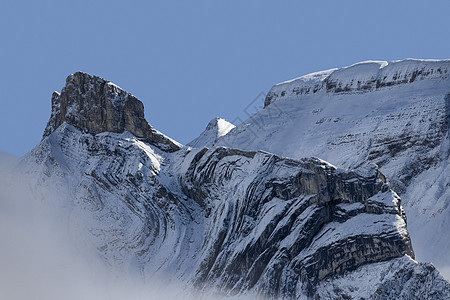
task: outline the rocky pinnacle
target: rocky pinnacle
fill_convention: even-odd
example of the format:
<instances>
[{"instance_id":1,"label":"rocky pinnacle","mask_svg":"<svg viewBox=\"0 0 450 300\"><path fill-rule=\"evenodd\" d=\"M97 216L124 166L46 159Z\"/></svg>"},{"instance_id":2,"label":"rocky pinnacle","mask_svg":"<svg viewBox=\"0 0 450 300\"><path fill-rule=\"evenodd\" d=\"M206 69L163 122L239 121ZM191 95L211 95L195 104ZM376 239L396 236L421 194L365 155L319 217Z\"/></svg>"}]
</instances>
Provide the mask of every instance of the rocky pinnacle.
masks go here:
<instances>
[{"instance_id":1,"label":"rocky pinnacle","mask_svg":"<svg viewBox=\"0 0 450 300\"><path fill-rule=\"evenodd\" d=\"M44 132L43 137L48 136L65 122L84 132L90 133L94 135L103 132L111 132L120 133L128 131L137 137L142 139L146 142L152 144L165 151L171 152L179 150L181 146L177 143L156 130L148 123L144 116L144 108L142 102L131 94L123 90L116 85L102 78L81 72L77 72L68 76L66 80L66 86L62 89L61 93L54 92L52 96L52 111L50 119Z\"/></svg>"}]
</instances>

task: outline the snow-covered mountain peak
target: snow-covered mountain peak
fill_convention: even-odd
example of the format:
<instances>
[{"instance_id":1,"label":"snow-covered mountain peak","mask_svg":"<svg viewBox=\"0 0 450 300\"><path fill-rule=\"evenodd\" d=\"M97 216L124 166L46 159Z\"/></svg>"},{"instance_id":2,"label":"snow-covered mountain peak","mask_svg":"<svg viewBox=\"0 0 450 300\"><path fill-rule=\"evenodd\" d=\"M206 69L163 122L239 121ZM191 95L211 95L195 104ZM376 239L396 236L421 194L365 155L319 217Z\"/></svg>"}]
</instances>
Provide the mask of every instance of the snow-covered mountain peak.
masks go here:
<instances>
[{"instance_id":1,"label":"snow-covered mountain peak","mask_svg":"<svg viewBox=\"0 0 450 300\"><path fill-rule=\"evenodd\" d=\"M215 141L219 138L224 136L234 128L237 127L223 118L216 117L211 120L208 124L205 130L201 133L199 137L190 142L188 145L192 147L198 147L209 146L207 147L213 146Z\"/></svg>"},{"instance_id":2,"label":"snow-covered mountain peak","mask_svg":"<svg viewBox=\"0 0 450 300\"><path fill-rule=\"evenodd\" d=\"M403 60L389 62L383 61L368 61L357 63L347 67L308 74L298 78L274 85L267 95L265 102L265 107L272 103L281 99L321 93L341 94L344 93L363 93L398 85L410 84L418 81L427 80L449 80L450 76L450 60L405 59Z\"/></svg>"},{"instance_id":3,"label":"snow-covered mountain peak","mask_svg":"<svg viewBox=\"0 0 450 300\"><path fill-rule=\"evenodd\" d=\"M211 127L217 129L217 136L220 137L226 135L229 131L235 127L236 126L226 120L218 117L217 117L210 121L210 122L207 127Z\"/></svg>"},{"instance_id":4,"label":"snow-covered mountain peak","mask_svg":"<svg viewBox=\"0 0 450 300\"><path fill-rule=\"evenodd\" d=\"M439 170L438 185L430 191L427 180L415 185L413 176L428 176L426 172L448 157L448 80L418 80L447 74L447 62L406 60L401 62L364 62L346 68L315 73L275 86L282 91L296 87L304 89L288 98L264 109L237 127L222 118L213 118L199 138L183 147L152 128L144 118L143 105L137 98L105 79L80 72L70 75L64 88L52 94L52 113L41 143L18 162L17 174L30 179L23 186L29 186L35 200L61 206L62 213L69 221L67 235L81 240L114 271L125 274L139 274L145 284L162 277L166 282L180 282L186 290L194 288L193 293L205 292L208 299L220 295L275 299L450 299L450 286L432 265L417 263L400 196L390 187L404 187L402 196L409 207L414 196L426 199L431 193L447 199L447 163ZM375 87L373 92L358 90L355 81L387 83L407 79L403 76L411 76L408 83L387 88ZM432 211L447 207L448 200ZM408 187L424 184L418 191Z\"/></svg>"},{"instance_id":5,"label":"snow-covered mountain peak","mask_svg":"<svg viewBox=\"0 0 450 300\"><path fill-rule=\"evenodd\" d=\"M72 125L81 131L90 133L94 135L103 132L111 132L120 133L128 131L137 137L166 151L175 151L181 148L181 145L157 131L146 120L144 114L144 107L141 101L131 94L125 91L116 85L102 78L81 72L77 72L68 76L66 80L66 86L62 89L61 93L54 92L52 96L52 111L51 116L44 133L44 138L48 136L65 122Z\"/></svg>"}]
</instances>

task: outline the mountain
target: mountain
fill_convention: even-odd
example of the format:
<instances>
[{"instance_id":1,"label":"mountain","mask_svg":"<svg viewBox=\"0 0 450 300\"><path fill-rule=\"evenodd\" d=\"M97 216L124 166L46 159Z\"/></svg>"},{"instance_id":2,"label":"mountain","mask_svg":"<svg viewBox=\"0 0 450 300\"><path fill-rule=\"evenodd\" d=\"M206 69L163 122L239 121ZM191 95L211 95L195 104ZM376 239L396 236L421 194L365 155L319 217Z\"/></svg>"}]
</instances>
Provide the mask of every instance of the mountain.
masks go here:
<instances>
[{"instance_id":1,"label":"mountain","mask_svg":"<svg viewBox=\"0 0 450 300\"><path fill-rule=\"evenodd\" d=\"M404 207L408 217L408 227L416 254L419 260L432 262L450 278L450 239L447 234L450 229L450 187L449 165L450 149L449 135L450 113L450 60L417 60L409 59L390 63L373 61L360 63L341 69L335 69L311 74L273 86L265 99L266 107L214 143L218 146L222 145L250 150L257 149L296 159L307 156L315 156L327 160L338 167L350 170L369 163L375 163L386 176L390 185L402 198Z\"/></svg>"},{"instance_id":2,"label":"mountain","mask_svg":"<svg viewBox=\"0 0 450 300\"><path fill-rule=\"evenodd\" d=\"M196 148L196 147L201 147L207 146L209 147L213 146L217 139L227 134L231 130L236 126L224 119L216 117L209 122L206 128L200 135L200 136L195 139L186 145Z\"/></svg>"},{"instance_id":3,"label":"mountain","mask_svg":"<svg viewBox=\"0 0 450 300\"><path fill-rule=\"evenodd\" d=\"M450 297L450 285L431 264L417 263L406 223L406 216L399 197L392 189L376 165L362 163L351 171L338 168L318 158L302 158L294 159L247 147L201 147L202 141L218 142L245 134L245 123L228 132L229 123L220 119L213 120L201 138L192 143L195 148L181 145L153 128L144 118L143 105L137 98L102 78L78 72L69 76L62 91L52 95L52 113L41 142L19 161L16 170L21 176L30 178L29 184L38 201L46 201L49 189L56 204L62 206L68 215L70 234L90 245L110 267L123 273L137 273L145 280L157 276L169 282L180 282L197 297L243 296L292 299L333 298L355 297L377 299L441 299ZM288 150L291 140L260 136L273 144L283 141ZM260 114L265 114L283 100L273 101Z\"/></svg>"}]
</instances>

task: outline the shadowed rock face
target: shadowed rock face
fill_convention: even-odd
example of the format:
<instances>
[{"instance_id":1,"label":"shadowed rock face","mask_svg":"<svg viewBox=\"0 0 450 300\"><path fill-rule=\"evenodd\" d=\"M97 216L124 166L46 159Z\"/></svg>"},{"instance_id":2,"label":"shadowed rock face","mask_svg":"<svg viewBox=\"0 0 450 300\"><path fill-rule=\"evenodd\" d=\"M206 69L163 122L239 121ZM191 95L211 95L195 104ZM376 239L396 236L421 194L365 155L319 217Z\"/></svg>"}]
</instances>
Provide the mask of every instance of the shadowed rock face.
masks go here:
<instances>
[{"instance_id":1,"label":"shadowed rock face","mask_svg":"<svg viewBox=\"0 0 450 300\"><path fill-rule=\"evenodd\" d=\"M52 114L43 135L45 137L49 135L58 127L65 122L74 126L84 132L87 132L95 135L102 132L111 132L120 133L127 131L149 143L154 145L163 150L171 152L176 151L180 149L180 145L157 131L147 122L144 116L144 108L142 102L132 95L105 79L80 72L78 72L67 77L66 84L61 93L54 92L52 96Z\"/></svg>"},{"instance_id":2,"label":"shadowed rock face","mask_svg":"<svg viewBox=\"0 0 450 300\"><path fill-rule=\"evenodd\" d=\"M407 255L414 257L410 239L406 229L406 220L398 198L384 182L384 176L375 169L367 170L365 174L356 172L343 172L318 159L305 159L298 161L278 157L268 153L222 148L208 150L204 148L193 159L186 173L181 176L183 191L203 207L209 220L213 220L209 227L208 241L212 246L199 268L196 281L199 286L214 284L238 294L248 289L256 289L267 295L293 298L300 283L310 295L314 294L316 284L325 278L353 270L364 264L389 260Z\"/></svg>"}]
</instances>

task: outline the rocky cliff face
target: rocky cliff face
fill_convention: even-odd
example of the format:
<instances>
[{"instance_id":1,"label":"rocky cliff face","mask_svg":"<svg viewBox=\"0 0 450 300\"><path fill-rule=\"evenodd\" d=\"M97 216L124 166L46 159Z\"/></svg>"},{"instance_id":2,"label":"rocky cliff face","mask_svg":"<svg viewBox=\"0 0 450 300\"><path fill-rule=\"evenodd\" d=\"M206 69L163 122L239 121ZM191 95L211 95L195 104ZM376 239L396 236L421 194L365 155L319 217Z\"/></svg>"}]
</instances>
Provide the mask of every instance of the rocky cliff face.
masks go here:
<instances>
[{"instance_id":1,"label":"rocky cliff face","mask_svg":"<svg viewBox=\"0 0 450 300\"><path fill-rule=\"evenodd\" d=\"M278 297L295 298L298 290L304 289L307 294L314 295L317 282L353 270L364 264L388 260L406 255L414 257L399 199L382 180L382 176L375 168L365 174L338 171L332 166L317 159L306 159L299 161L284 159L268 153L243 151L224 148L209 150L205 148L196 154L186 172L181 175L182 190L205 209L207 218L207 247L195 280L200 286L214 284L238 294L254 288L262 294Z\"/></svg>"},{"instance_id":2,"label":"rocky cliff face","mask_svg":"<svg viewBox=\"0 0 450 300\"><path fill-rule=\"evenodd\" d=\"M69 76L66 80L66 84L61 93L54 92L52 96L52 115L44 132L44 137L48 136L56 129L65 122L74 126L80 130L86 132L93 134L104 132L114 132L119 133L127 131L140 138L167 151L175 151L180 149L180 145L157 131L149 125L144 116L144 108L142 102L132 95L126 92L114 84L99 77L89 75L80 71Z\"/></svg>"},{"instance_id":3,"label":"rocky cliff face","mask_svg":"<svg viewBox=\"0 0 450 300\"><path fill-rule=\"evenodd\" d=\"M414 255L400 199L390 188L382 174L373 166L365 166L353 171L344 171L316 158L294 160L261 151L250 151L221 147L211 149L183 147L155 131L143 118L142 104L134 97L102 79L79 73L68 77L68 83L60 95L54 94L52 115L40 144L21 160L20 170L37 177L32 186L36 195L47 186L58 186L61 205L70 206L71 219L78 236L85 236L89 242L110 265L125 272L131 270L147 278L162 275L213 295L242 295L250 293L271 298L301 299L350 297L367 280L377 289L360 290L359 297L376 298L381 294L409 300L410 295L434 295L450 298L450 286L431 265L423 265L413 261ZM421 278L437 286L427 285L414 289ZM375 277L365 271L372 266L379 271ZM332 288L341 281L346 281L345 290ZM356 280L346 282L347 276L358 276ZM388 276L390 271L401 275Z\"/></svg>"}]
</instances>

